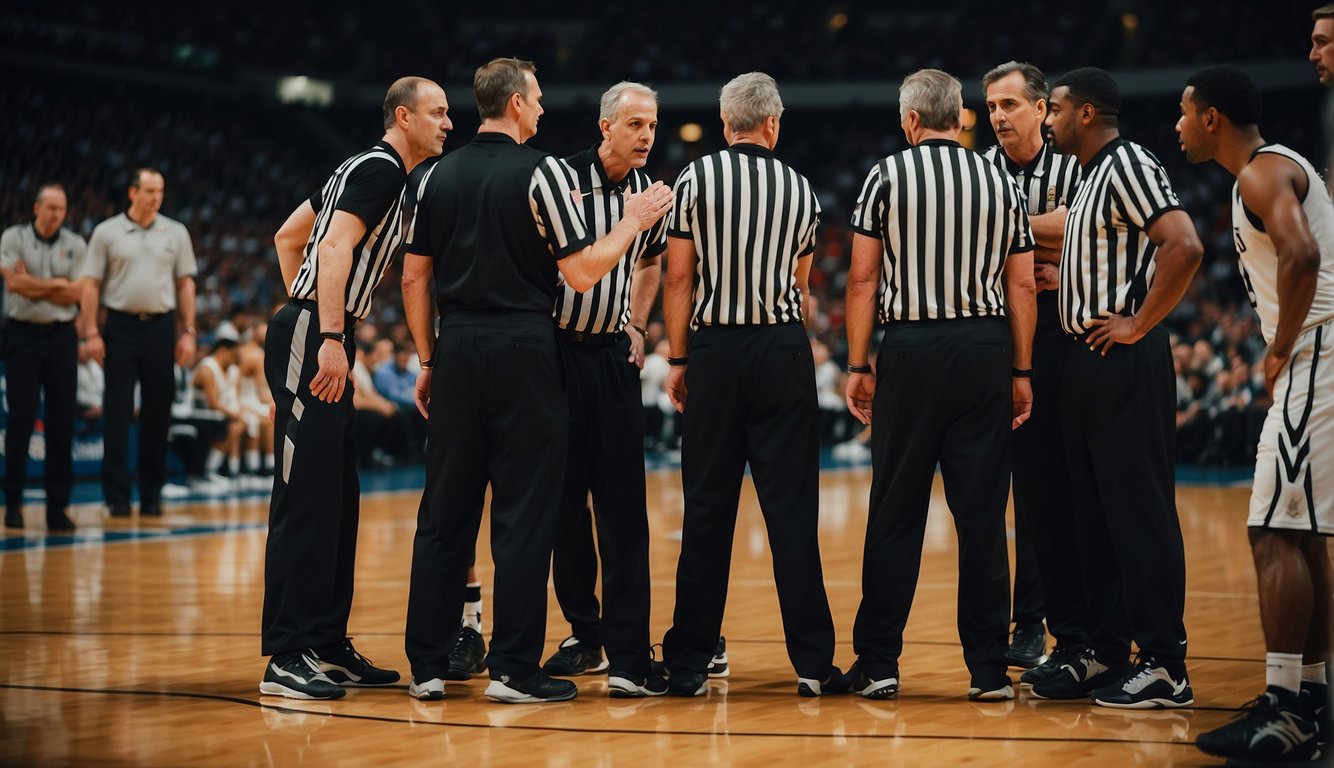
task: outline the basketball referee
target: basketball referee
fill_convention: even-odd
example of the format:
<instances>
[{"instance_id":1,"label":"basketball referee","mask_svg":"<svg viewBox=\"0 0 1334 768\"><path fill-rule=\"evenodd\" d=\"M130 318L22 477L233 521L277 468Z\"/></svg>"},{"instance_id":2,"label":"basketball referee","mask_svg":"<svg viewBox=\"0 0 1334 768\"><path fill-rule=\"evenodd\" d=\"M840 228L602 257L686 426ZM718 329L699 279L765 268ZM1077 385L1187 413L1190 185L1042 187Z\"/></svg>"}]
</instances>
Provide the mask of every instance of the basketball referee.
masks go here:
<instances>
[{"instance_id":1,"label":"basketball referee","mask_svg":"<svg viewBox=\"0 0 1334 768\"><path fill-rule=\"evenodd\" d=\"M577 202L580 196L569 167L556 158L523 145L537 130L542 95L531 62L497 58L475 71L474 90L482 123L473 142L441 159L423 178L405 256L403 286L405 313L423 366L416 385L419 406L428 416L427 477L415 535L406 631L406 649L414 677L408 694L423 700L442 699L463 602L466 574L473 557L486 489L491 486L492 555L496 565L492 641L487 660L491 681L485 696L504 703L562 701L578 694L573 682L550 679L539 667L545 632L547 583L565 465L569 415L562 361L552 318L561 276L575 291L590 291L670 208L671 191L658 182L636 195L627 193L619 223L596 242L585 226ZM432 277L442 322L438 340L434 331L430 289ZM433 376L435 360L441 363L441 374Z\"/></svg>"},{"instance_id":2,"label":"basketball referee","mask_svg":"<svg viewBox=\"0 0 1334 768\"><path fill-rule=\"evenodd\" d=\"M346 694L342 686L376 686L396 683L399 673L376 668L353 648L346 631L352 600L359 511L359 486L352 392L346 392L350 363L355 357L353 328L370 310L372 294L403 240L402 201L407 175L423 159L440 154L451 124L445 92L424 78L405 77L390 86L383 104L384 137L370 149L349 158L335 170L318 194L319 213L309 200L295 210L274 237L281 270L290 287L290 300L271 319L265 341L265 373L275 404L275 471L266 554L262 652L271 657L260 686L261 693L301 699L334 699Z\"/></svg>"},{"instance_id":3,"label":"basketball referee","mask_svg":"<svg viewBox=\"0 0 1334 768\"><path fill-rule=\"evenodd\" d=\"M566 283L558 294L554 312L564 364L570 414L570 426L565 475L553 556L553 579L556 596L573 633L542 667L547 674L562 676L606 669L612 697L637 697L666 693L660 677L649 681L649 610L648 534L639 371L643 367L645 330L660 282L660 255L666 247L664 219L651 229L637 235L621 261L591 289L580 293ZM609 233L622 219L625 192L640 193L652 183L642 169L654 144L658 122L657 94L642 84L620 81L601 96L599 126L603 141L566 159L580 191L583 220L595 238ZM595 586L600 554L605 609L600 618ZM594 552L587 502L591 493L599 547ZM600 654L605 643L607 662Z\"/></svg>"},{"instance_id":4,"label":"basketball referee","mask_svg":"<svg viewBox=\"0 0 1334 768\"><path fill-rule=\"evenodd\" d=\"M1037 295L1037 316L1033 343L1034 405L1030 420L1013 435L1013 491L1015 503L1015 572L1012 608L1013 635L1006 657L1011 666L1038 668L1025 673L1021 680L1030 684L1058 671L1084 639L1084 594L1078 577L1080 567L1071 512L1072 504L1059 419L1059 380L1066 344L1056 308L1058 273L1068 202L1073 199L1080 175L1076 158L1054 152L1046 143L1042 128L1049 92L1046 76L1033 64L1010 61L993 68L983 76L983 88L990 122L999 143L982 154L1014 178L1024 200L1034 238L1034 260ZM1056 651L1044 662L1045 643L1044 618L1056 640Z\"/></svg>"},{"instance_id":5,"label":"basketball referee","mask_svg":"<svg viewBox=\"0 0 1334 768\"><path fill-rule=\"evenodd\" d=\"M834 632L822 575L818 538L818 411L811 347L805 331L803 306L820 208L807 179L774 157L783 106L774 79L754 71L737 77L721 88L720 109L728 149L698 159L682 171L675 184L677 199L670 223L664 313L671 350L668 394L683 418L682 475L685 506L673 623L662 644L672 695L695 696L708 690L707 668L719 644L740 490L746 465L750 465L770 541L788 655L798 675L798 693L809 696L846 691L845 677L833 666Z\"/></svg>"},{"instance_id":6,"label":"basketball referee","mask_svg":"<svg viewBox=\"0 0 1334 768\"><path fill-rule=\"evenodd\" d=\"M1061 383L1061 421L1071 480L1087 604L1089 647L1064 667L1067 674L1033 685L1033 695L1043 698L1091 698L1100 705L1115 707L1183 707L1194 702L1185 667L1187 637L1183 621L1186 562L1174 494L1175 380L1167 330L1157 326L1183 296L1204 252L1189 216L1181 207L1163 167L1148 150L1120 137L1117 119L1122 97L1115 79L1098 68L1083 68L1067 73L1054 85L1046 121L1052 149L1079 158L1083 180L1069 208L1060 270L1059 317L1068 339ZM1141 651L1135 666L1127 662L1132 638Z\"/></svg>"},{"instance_id":7,"label":"basketball referee","mask_svg":"<svg viewBox=\"0 0 1334 768\"><path fill-rule=\"evenodd\" d=\"M1005 520L1011 462L1011 430L1026 421L1032 404L1030 352L1036 311L1031 234L1023 197L1013 178L958 143L962 101L960 81L943 71L926 69L907 76L900 88L901 125L911 148L880 161L867 176L852 219L854 237L846 300L849 353L847 399L852 414L870 425L873 469L863 567L863 595L854 626L855 670L850 672L853 690L868 698L885 699L897 694L903 631L916 589L933 476L939 463L959 542L958 628L971 679L969 699L1006 701L1014 696L1005 661L1009 606L1009 580ZM877 310L885 329L874 372L866 360Z\"/></svg>"}]
</instances>

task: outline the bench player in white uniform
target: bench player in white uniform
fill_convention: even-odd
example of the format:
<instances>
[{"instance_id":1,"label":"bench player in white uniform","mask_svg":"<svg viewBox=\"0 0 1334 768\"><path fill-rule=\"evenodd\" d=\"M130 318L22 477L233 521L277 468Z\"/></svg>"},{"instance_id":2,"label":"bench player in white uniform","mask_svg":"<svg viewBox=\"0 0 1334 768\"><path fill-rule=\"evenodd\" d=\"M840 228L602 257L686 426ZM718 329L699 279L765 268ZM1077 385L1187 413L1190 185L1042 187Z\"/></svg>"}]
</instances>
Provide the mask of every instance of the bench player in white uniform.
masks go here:
<instances>
[{"instance_id":1,"label":"bench player in white uniform","mask_svg":"<svg viewBox=\"0 0 1334 768\"><path fill-rule=\"evenodd\" d=\"M239 465L239 449L245 426L239 398L238 340L235 329L228 327L219 327L213 350L198 363L193 374L193 384L197 409L205 409L223 414L227 420L227 429L212 445L205 464L206 478L210 485L202 491L209 493L230 490L231 486L218 475L223 461L227 459L234 479Z\"/></svg>"},{"instance_id":2,"label":"bench player in white uniform","mask_svg":"<svg viewBox=\"0 0 1334 768\"><path fill-rule=\"evenodd\" d=\"M251 325L247 339L237 347L238 388L239 408L244 426L244 435L242 439L242 477L249 488L268 489L272 486L274 437L270 411L272 399L264 373L264 343L267 326L264 322Z\"/></svg>"},{"instance_id":3,"label":"bench player in white uniform","mask_svg":"<svg viewBox=\"0 0 1334 768\"><path fill-rule=\"evenodd\" d=\"M1331 568L1324 537L1334 533L1334 328L1334 209L1322 180L1306 159L1284 146L1265 143L1258 130L1262 98L1252 81L1237 67L1214 66L1193 74L1183 94L1177 130L1185 153L1192 162L1216 161L1238 178L1232 193L1232 223L1242 276L1269 348L1263 363L1266 385L1274 400L1261 431L1248 524L1259 585L1260 610L1267 648L1266 689L1240 719L1197 738L1202 751L1231 758L1302 762L1319 760L1317 731L1328 699L1324 665L1329 652L1329 609L1332 588Z\"/></svg>"}]
</instances>

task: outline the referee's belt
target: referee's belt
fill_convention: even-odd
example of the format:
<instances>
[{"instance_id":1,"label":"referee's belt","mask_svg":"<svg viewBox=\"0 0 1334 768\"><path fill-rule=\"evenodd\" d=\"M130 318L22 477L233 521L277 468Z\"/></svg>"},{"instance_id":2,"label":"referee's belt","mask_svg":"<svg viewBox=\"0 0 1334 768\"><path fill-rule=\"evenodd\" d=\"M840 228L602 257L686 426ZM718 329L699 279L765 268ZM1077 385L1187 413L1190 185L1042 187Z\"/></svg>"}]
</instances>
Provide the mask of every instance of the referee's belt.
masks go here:
<instances>
[{"instance_id":1,"label":"referee's belt","mask_svg":"<svg viewBox=\"0 0 1334 768\"><path fill-rule=\"evenodd\" d=\"M556 327L556 334L569 341L590 346L604 347L614 345L624 337L624 332L600 333L587 333Z\"/></svg>"},{"instance_id":2,"label":"referee's belt","mask_svg":"<svg viewBox=\"0 0 1334 768\"><path fill-rule=\"evenodd\" d=\"M160 313L127 312L113 309L108 309L108 313L143 323L151 322L164 315L169 314L172 310Z\"/></svg>"},{"instance_id":3,"label":"referee's belt","mask_svg":"<svg viewBox=\"0 0 1334 768\"><path fill-rule=\"evenodd\" d=\"M318 302L312 299L305 299L289 298L288 303L293 306L303 309L309 309L318 316ZM344 311L344 331L351 331L358 323L361 319L349 312Z\"/></svg>"},{"instance_id":4,"label":"referee's belt","mask_svg":"<svg viewBox=\"0 0 1334 768\"><path fill-rule=\"evenodd\" d=\"M8 318L9 325L14 328L19 328L37 333L48 333L67 328L74 324L74 320L39 322L21 320L13 318Z\"/></svg>"}]
</instances>

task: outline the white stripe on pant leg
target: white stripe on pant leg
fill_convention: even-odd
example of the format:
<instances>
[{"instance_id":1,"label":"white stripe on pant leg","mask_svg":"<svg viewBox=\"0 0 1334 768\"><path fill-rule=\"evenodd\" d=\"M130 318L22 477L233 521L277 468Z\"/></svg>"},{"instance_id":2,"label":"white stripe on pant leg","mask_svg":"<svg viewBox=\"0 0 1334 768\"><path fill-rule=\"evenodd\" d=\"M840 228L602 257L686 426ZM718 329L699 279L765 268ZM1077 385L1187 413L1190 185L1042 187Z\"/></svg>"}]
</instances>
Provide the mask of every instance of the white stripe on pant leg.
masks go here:
<instances>
[{"instance_id":1,"label":"white stripe on pant leg","mask_svg":"<svg viewBox=\"0 0 1334 768\"><path fill-rule=\"evenodd\" d=\"M293 402L291 417L288 423L283 446L283 483L288 485L290 476L293 455L296 447L294 438L302 416L304 412L304 405L298 396Z\"/></svg>"},{"instance_id":2,"label":"white stripe on pant leg","mask_svg":"<svg viewBox=\"0 0 1334 768\"><path fill-rule=\"evenodd\" d=\"M285 387L290 392L296 394L303 365L306 344L312 312L308 309L301 309L293 331L293 335L289 350L289 360Z\"/></svg>"}]
</instances>

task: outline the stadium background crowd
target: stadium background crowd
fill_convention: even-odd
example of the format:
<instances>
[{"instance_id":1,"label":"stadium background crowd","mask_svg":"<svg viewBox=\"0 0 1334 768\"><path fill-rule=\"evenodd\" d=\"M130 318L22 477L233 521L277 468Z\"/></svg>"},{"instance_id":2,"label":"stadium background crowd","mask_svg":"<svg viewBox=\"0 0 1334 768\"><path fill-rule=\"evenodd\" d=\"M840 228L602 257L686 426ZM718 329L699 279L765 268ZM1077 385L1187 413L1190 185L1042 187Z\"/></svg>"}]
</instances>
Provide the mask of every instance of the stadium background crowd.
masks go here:
<instances>
[{"instance_id":1,"label":"stadium background crowd","mask_svg":"<svg viewBox=\"0 0 1334 768\"><path fill-rule=\"evenodd\" d=\"M431 77L446 86L456 127L444 151L466 144L477 124L469 88L473 68L493 55L512 54L535 60L544 83L568 89L564 99L551 96L534 145L563 157L597 141L595 95L616 79L638 79L662 88L661 125L646 171L670 183L686 162L723 146L716 108L707 105L724 79L751 68L769 72L782 87L821 82L847 98L789 98L777 154L812 180L825 212L810 280L814 311L810 320L828 443L848 441L856 433L843 405L843 294L851 240L846 224L865 170L877 159L905 147L893 98L899 78L918 67L942 67L961 78L977 124L964 135L979 149L995 143L981 101L980 72L1008 58L1034 61L1051 75L1084 64L1148 76L1149 87L1128 87L1121 133L1151 149L1163 161L1205 244L1205 261L1186 299L1167 322L1177 338L1179 461L1239 467L1251 464L1265 401L1259 330L1237 274L1228 209L1231 178L1215 164L1192 166L1181 156L1173 130L1186 71L1196 63L1229 61L1248 66L1289 65L1305 79L1267 78L1265 136L1322 159L1318 91L1300 56L1310 25L1304 13L1274 13L1261 5L1229 2L1227 11L1193 4L1038 2L1016 9L972 0L948 0L906 13L867 3L758 2L719 19L711 34L699 34L696 20L713 6L691 0L675 13L628 7L611 15L600 3L574 2L532 16L529 3L499 0L477 7L409 2L421 23L385 29L370 10L305 2L278 4L258 14L244 4L112 6L64 2L27 5L0 19L0 61L25 63L26 74L0 92L0 210L6 225L30 219L33 194L43 182L58 181L70 192L68 226L87 238L97 223L123 209L128 173L143 164L161 169L167 182L164 212L188 226L199 259L198 312L202 356L218 324L239 308L262 323L283 295L271 238L288 210L316 187L341 156L379 135L362 102L339 97L326 107L280 103L270 87L280 75L299 74L334 83L337 93L380 92L391 78L409 73ZM396 347L409 343L395 269L382 283L373 314L356 332L367 375L382 396L362 405L363 462L381 464L416 461L421 432L409 403L394 400L391 384ZM653 448L673 447L672 411L661 393L665 348L645 365L644 392ZM706 89L710 98L673 102L673 87ZM1232 45L1236 28L1250 31L1245 46ZM648 348L662 338L661 323L653 323Z\"/></svg>"}]
</instances>

